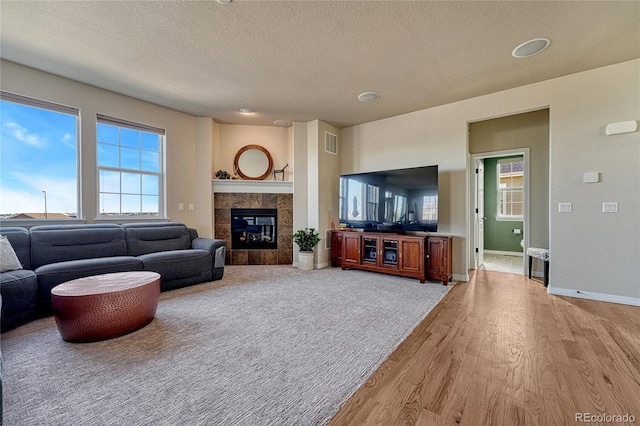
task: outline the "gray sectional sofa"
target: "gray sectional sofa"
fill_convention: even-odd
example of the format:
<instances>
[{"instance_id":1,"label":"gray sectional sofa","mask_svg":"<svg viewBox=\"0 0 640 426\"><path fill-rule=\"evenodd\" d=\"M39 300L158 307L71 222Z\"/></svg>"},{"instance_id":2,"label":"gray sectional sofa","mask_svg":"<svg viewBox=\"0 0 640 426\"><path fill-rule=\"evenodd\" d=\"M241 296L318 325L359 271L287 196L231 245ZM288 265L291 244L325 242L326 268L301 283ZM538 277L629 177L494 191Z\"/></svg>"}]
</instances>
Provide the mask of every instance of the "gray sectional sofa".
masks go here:
<instances>
[{"instance_id":1,"label":"gray sectional sofa","mask_svg":"<svg viewBox=\"0 0 640 426\"><path fill-rule=\"evenodd\" d=\"M0 228L0 233L8 238L24 269L0 273L0 290L2 303L1 330L6 331L39 317L52 315L51 289L57 285L70 280L98 274L143 270L158 272L161 276L161 290L165 291L199 283L217 280L223 278L226 241L198 237L197 232L182 223L160 223L61 225L36 226L29 229L14 227Z\"/></svg>"}]
</instances>

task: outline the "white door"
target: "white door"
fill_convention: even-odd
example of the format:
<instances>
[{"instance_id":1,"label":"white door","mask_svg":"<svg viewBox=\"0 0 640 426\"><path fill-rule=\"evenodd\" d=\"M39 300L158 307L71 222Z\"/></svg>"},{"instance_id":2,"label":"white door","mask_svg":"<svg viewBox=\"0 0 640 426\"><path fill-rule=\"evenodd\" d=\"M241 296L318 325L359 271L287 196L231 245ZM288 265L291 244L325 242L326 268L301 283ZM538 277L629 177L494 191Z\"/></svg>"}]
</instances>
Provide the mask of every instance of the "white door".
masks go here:
<instances>
[{"instance_id":1,"label":"white door","mask_svg":"<svg viewBox=\"0 0 640 426\"><path fill-rule=\"evenodd\" d=\"M483 262L484 246L484 219L485 221L484 212L484 159L476 159L476 200L475 204L476 228L476 269L482 266Z\"/></svg>"}]
</instances>

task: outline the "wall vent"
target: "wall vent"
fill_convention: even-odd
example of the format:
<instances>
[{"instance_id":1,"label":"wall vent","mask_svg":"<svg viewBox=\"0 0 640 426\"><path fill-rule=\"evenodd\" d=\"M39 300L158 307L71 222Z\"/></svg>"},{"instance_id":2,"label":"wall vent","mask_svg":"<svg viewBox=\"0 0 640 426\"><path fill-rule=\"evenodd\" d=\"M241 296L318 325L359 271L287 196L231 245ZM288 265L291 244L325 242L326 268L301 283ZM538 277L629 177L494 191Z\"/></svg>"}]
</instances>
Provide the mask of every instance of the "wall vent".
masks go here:
<instances>
[{"instance_id":1,"label":"wall vent","mask_svg":"<svg viewBox=\"0 0 640 426\"><path fill-rule=\"evenodd\" d=\"M326 152L331 153L337 155L337 136L331 133L327 132L325 132L325 150Z\"/></svg>"}]
</instances>

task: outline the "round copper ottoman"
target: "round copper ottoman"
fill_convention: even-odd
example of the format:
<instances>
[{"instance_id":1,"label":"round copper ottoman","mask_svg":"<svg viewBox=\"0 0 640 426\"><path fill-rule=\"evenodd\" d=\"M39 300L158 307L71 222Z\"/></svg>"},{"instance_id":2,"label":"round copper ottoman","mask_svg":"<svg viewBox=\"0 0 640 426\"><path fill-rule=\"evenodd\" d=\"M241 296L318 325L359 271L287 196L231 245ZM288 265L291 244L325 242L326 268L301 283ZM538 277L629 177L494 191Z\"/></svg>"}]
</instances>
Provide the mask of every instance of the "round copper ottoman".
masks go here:
<instances>
[{"instance_id":1,"label":"round copper ottoman","mask_svg":"<svg viewBox=\"0 0 640 426\"><path fill-rule=\"evenodd\" d=\"M123 335L139 329L151 322L155 316L160 294L160 275L154 272L135 271L91 276L66 282L55 287L51 290L53 309L56 323L63 340L70 342L90 342L108 339Z\"/></svg>"}]
</instances>

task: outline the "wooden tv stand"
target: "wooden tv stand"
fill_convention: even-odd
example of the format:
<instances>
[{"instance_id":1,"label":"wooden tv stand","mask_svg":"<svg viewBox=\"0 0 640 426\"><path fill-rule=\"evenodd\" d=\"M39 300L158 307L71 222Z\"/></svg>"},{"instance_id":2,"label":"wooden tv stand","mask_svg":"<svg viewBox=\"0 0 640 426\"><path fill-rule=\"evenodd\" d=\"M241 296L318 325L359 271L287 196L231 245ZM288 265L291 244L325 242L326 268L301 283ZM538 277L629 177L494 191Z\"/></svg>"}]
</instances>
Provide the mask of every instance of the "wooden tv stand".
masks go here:
<instances>
[{"instance_id":1,"label":"wooden tv stand","mask_svg":"<svg viewBox=\"0 0 640 426\"><path fill-rule=\"evenodd\" d=\"M421 236L390 233L339 231L333 231L332 240L332 266L339 266L343 269L352 268L416 278L423 284L427 278L441 280L445 286L452 278L452 237L442 236Z\"/></svg>"}]
</instances>

